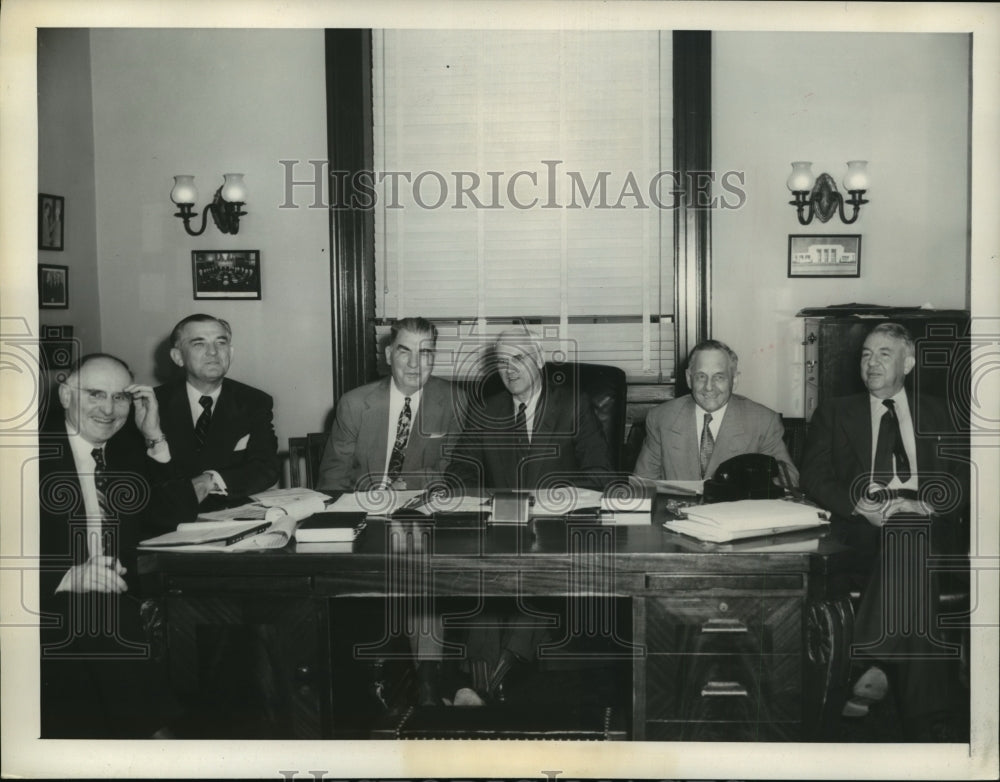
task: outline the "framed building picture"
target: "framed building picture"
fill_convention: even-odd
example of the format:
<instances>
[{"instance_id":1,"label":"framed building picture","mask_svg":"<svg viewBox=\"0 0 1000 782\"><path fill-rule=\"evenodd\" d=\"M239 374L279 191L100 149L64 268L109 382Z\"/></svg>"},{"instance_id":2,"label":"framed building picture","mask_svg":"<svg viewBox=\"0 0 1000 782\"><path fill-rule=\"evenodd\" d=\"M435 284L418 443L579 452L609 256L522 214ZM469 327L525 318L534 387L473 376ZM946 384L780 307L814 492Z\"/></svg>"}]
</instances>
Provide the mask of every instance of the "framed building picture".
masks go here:
<instances>
[{"instance_id":1,"label":"framed building picture","mask_svg":"<svg viewBox=\"0 0 1000 782\"><path fill-rule=\"evenodd\" d=\"M192 251L193 295L194 300L213 299L261 299L261 283L260 252L256 250L238 250L236 251Z\"/></svg>"},{"instance_id":2,"label":"framed building picture","mask_svg":"<svg viewBox=\"0 0 1000 782\"><path fill-rule=\"evenodd\" d=\"M38 273L39 309L68 309L68 267L60 265L39 264Z\"/></svg>"},{"instance_id":3,"label":"framed building picture","mask_svg":"<svg viewBox=\"0 0 1000 782\"><path fill-rule=\"evenodd\" d=\"M64 248L63 244L64 228L64 197L49 194L39 193L38 200L38 249L45 250L62 251Z\"/></svg>"},{"instance_id":4,"label":"framed building picture","mask_svg":"<svg viewBox=\"0 0 1000 782\"><path fill-rule=\"evenodd\" d=\"M861 235L848 235L824 234L822 235L789 235L788 252L788 278L817 277L821 278L842 277L860 277L861 245Z\"/></svg>"}]
</instances>

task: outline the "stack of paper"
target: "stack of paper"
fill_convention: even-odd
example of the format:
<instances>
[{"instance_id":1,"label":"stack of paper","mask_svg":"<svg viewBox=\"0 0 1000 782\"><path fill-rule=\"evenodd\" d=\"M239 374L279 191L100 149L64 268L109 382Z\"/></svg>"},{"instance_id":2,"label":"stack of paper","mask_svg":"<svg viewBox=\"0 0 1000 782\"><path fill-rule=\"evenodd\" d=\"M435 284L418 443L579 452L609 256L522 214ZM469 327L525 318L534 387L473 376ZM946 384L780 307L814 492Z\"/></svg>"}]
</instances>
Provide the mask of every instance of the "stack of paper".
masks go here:
<instances>
[{"instance_id":1,"label":"stack of paper","mask_svg":"<svg viewBox=\"0 0 1000 782\"><path fill-rule=\"evenodd\" d=\"M284 518L277 521L256 521L234 520L207 522L192 522L179 524L176 531L142 541L139 545L143 550L155 550L196 552L243 551L257 549L280 548L288 543L294 531L297 520L290 518Z\"/></svg>"},{"instance_id":2,"label":"stack of paper","mask_svg":"<svg viewBox=\"0 0 1000 782\"><path fill-rule=\"evenodd\" d=\"M828 523L827 514L815 507L786 500L743 500L734 502L717 503L686 508L686 519L665 522L664 526L668 529L712 542L726 542L738 539L775 534L816 527Z\"/></svg>"}]
</instances>

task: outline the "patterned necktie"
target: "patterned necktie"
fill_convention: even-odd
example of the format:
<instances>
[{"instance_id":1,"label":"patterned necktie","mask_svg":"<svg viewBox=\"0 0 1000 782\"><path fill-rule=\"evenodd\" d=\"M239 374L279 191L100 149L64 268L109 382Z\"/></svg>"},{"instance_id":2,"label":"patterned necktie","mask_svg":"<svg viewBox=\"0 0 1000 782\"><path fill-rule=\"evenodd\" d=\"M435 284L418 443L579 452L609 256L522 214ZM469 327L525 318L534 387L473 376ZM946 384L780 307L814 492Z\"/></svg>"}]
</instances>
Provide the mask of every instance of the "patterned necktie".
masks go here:
<instances>
[{"instance_id":1,"label":"patterned necktie","mask_svg":"<svg viewBox=\"0 0 1000 782\"><path fill-rule=\"evenodd\" d=\"M529 441L526 424L526 403L520 403L514 419L514 429L518 447L523 448L527 448Z\"/></svg>"},{"instance_id":2,"label":"patterned necktie","mask_svg":"<svg viewBox=\"0 0 1000 782\"><path fill-rule=\"evenodd\" d=\"M406 396L403 408L398 419L395 441L393 447L386 476L386 485L391 485L399 476L402 470L406 446L409 438L412 413L410 404L411 398Z\"/></svg>"},{"instance_id":3,"label":"patterned necktie","mask_svg":"<svg viewBox=\"0 0 1000 782\"><path fill-rule=\"evenodd\" d=\"M111 478L107 475L107 467L103 448L95 448L90 452L95 462L94 475L94 480L100 513L103 521L113 519L112 509L108 497L108 490ZM99 549L101 553L107 553L106 537L107 531L102 522ZM98 553L92 549L90 553Z\"/></svg>"},{"instance_id":4,"label":"patterned necktie","mask_svg":"<svg viewBox=\"0 0 1000 782\"><path fill-rule=\"evenodd\" d=\"M714 449L714 439L710 429L710 424L712 420L712 414L706 413L704 417L702 431L700 441L700 458L701 474L704 479L706 471Z\"/></svg>"},{"instance_id":5,"label":"patterned necktie","mask_svg":"<svg viewBox=\"0 0 1000 782\"><path fill-rule=\"evenodd\" d=\"M899 480L904 483L910 479L911 475L910 463L903 446L898 419L893 400L887 399L882 401L886 409L880 421L873 467L874 477L880 483L888 484L893 473L893 456L895 459L895 473Z\"/></svg>"},{"instance_id":6,"label":"patterned necktie","mask_svg":"<svg viewBox=\"0 0 1000 782\"><path fill-rule=\"evenodd\" d=\"M197 443L198 451L204 447L207 437L208 430L212 419L212 409L213 401L211 396L200 396L199 402L203 408L203 411L196 423L194 432Z\"/></svg>"}]
</instances>

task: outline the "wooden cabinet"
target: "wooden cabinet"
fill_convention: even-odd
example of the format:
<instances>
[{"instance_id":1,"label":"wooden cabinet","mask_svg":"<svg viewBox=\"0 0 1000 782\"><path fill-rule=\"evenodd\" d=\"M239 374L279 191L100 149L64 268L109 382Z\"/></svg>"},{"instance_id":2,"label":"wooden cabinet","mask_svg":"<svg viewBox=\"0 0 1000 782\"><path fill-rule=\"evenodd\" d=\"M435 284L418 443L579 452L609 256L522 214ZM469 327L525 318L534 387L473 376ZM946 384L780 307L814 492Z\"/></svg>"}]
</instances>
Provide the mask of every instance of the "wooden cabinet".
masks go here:
<instances>
[{"instance_id":1,"label":"wooden cabinet","mask_svg":"<svg viewBox=\"0 0 1000 782\"><path fill-rule=\"evenodd\" d=\"M969 312L957 310L873 309L803 310L802 337L804 369L803 396L804 417L808 422L819 403L825 399L859 393L865 390L860 374L861 348L870 330L880 323L890 321L903 325L911 332L916 343L916 366L908 381L917 391L944 399L961 400L966 404L952 405L958 415L967 404L969 375ZM967 428L967 421L955 421L960 432Z\"/></svg>"},{"instance_id":2,"label":"wooden cabinet","mask_svg":"<svg viewBox=\"0 0 1000 782\"><path fill-rule=\"evenodd\" d=\"M800 579L801 588L753 589L732 589L729 578L718 577L718 586L712 586L711 577L693 593L675 589L669 594L645 597L641 611L645 629L646 653L643 665L645 713L645 740L793 740L801 737L803 717L802 697L802 608L806 593Z\"/></svg>"}]
</instances>

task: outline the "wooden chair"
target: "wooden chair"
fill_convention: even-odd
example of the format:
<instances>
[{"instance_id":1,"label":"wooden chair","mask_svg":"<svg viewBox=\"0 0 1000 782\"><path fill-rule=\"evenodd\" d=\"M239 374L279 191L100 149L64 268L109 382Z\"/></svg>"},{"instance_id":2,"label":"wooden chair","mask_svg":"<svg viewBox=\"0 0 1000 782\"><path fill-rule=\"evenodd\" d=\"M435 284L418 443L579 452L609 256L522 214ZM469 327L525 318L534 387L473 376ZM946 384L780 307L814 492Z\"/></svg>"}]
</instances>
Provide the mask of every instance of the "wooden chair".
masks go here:
<instances>
[{"instance_id":1,"label":"wooden chair","mask_svg":"<svg viewBox=\"0 0 1000 782\"><path fill-rule=\"evenodd\" d=\"M321 432L314 432L302 437L289 437L289 464L290 486L295 487L315 488L315 483L318 477L320 464L328 435Z\"/></svg>"}]
</instances>

